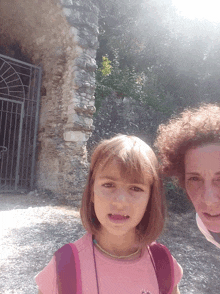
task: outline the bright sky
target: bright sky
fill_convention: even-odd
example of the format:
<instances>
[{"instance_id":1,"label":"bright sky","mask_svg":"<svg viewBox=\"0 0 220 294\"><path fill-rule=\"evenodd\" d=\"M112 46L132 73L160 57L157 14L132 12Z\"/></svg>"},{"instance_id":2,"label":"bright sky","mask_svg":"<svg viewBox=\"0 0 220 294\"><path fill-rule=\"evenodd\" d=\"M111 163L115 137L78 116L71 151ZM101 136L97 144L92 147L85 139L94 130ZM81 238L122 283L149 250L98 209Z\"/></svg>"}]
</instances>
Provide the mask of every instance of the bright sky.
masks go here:
<instances>
[{"instance_id":1,"label":"bright sky","mask_svg":"<svg viewBox=\"0 0 220 294\"><path fill-rule=\"evenodd\" d=\"M174 5L176 7L180 14L188 18L195 19L195 18L202 19L206 19L212 22L220 22L220 0L172 0Z\"/></svg>"}]
</instances>

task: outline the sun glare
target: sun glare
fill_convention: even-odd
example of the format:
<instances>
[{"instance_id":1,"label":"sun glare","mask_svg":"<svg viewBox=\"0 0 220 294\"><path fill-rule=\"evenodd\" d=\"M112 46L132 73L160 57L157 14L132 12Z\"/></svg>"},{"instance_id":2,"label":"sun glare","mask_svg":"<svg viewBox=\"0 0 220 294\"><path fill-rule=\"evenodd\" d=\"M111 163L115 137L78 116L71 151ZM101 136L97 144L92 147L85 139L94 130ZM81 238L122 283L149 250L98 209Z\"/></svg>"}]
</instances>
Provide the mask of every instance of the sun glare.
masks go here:
<instances>
[{"instance_id":1,"label":"sun glare","mask_svg":"<svg viewBox=\"0 0 220 294\"><path fill-rule=\"evenodd\" d=\"M191 19L205 19L211 22L220 22L220 15L219 11L220 5L220 1L218 0L173 0L173 4L176 8L179 14Z\"/></svg>"}]
</instances>

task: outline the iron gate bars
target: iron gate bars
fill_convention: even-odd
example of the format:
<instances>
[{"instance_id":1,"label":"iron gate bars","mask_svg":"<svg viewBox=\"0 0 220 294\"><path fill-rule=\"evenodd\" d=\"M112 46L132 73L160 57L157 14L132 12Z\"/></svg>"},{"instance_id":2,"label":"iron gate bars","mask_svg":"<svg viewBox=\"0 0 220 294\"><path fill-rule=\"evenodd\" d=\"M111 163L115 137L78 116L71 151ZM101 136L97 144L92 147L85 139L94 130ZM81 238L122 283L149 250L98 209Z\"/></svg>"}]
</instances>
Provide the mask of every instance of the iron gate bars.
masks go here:
<instances>
[{"instance_id":1,"label":"iron gate bars","mask_svg":"<svg viewBox=\"0 0 220 294\"><path fill-rule=\"evenodd\" d=\"M1 153L0 166L0 191L4 192L29 190L33 189L34 183L35 160L39 111L41 78L41 68L0 54L0 146L8 148L6 152Z\"/></svg>"},{"instance_id":2,"label":"iron gate bars","mask_svg":"<svg viewBox=\"0 0 220 294\"><path fill-rule=\"evenodd\" d=\"M19 168L21 145L22 126L24 113L24 103L22 102L6 99L0 97L0 110L1 108L0 117L0 124L1 128L0 136L1 148L5 152L1 155L0 164L0 191L5 189L10 191L11 189L17 190L18 186L19 176Z\"/></svg>"}]
</instances>

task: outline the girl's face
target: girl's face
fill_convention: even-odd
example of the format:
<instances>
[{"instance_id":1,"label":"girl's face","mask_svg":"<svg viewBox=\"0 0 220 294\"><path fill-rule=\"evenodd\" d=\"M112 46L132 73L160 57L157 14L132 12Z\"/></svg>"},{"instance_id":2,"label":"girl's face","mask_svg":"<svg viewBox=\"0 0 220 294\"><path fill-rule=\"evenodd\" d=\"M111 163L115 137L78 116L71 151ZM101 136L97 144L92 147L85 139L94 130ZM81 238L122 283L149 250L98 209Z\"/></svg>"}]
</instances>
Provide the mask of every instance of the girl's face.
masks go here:
<instances>
[{"instance_id":1,"label":"girl's face","mask_svg":"<svg viewBox=\"0 0 220 294\"><path fill-rule=\"evenodd\" d=\"M197 212L207 229L214 232L220 232L220 144L210 144L207 145L188 150L185 156L185 186L187 193L191 200Z\"/></svg>"},{"instance_id":2,"label":"girl's face","mask_svg":"<svg viewBox=\"0 0 220 294\"><path fill-rule=\"evenodd\" d=\"M144 215L150 196L150 178L143 184L130 182L123 178L119 165L115 159L111 164L105 167L104 169L100 168L97 171L95 178L93 191L94 191L93 199L95 212L98 219L101 225L102 236L109 234L116 236L131 236L135 239L135 229L142 219Z\"/></svg>"}]
</instances>

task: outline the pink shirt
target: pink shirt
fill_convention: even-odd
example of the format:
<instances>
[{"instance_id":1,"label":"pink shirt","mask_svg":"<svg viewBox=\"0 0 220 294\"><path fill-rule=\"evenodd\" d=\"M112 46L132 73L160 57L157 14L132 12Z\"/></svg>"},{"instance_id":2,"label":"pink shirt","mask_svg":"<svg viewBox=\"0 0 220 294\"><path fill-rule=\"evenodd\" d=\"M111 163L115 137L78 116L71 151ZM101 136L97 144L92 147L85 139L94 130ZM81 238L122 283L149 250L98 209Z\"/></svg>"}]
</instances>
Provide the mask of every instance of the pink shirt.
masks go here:
<instances>
[{"instance_id":1,"label":"pink shirt","mask_svg":"<svg viewBox=\"0 0 220 294\"><path fill-rule=\"evenodd\" d=\"M154 269L148 251L145 249L140 258L132 261L121 261L108 258L95 248L95 252L99 287L99 292L103 294L122 293L132 294L137 293L144 293L159 294L158 284ZM92 254L92 238L90 234L86 234L80 239L74 243L76 245L79 255L81 272L82 286L82 294L97 294L96 277L93 258L91 258ZM43 294L58 294L58 291L56 283L56 269L55 260L54 256L49 263L35 278L37 285ZM182 269L175 259L173 257L175 280L175 285L178 284L182 276Z\"/></svg>"}]
</instances>

